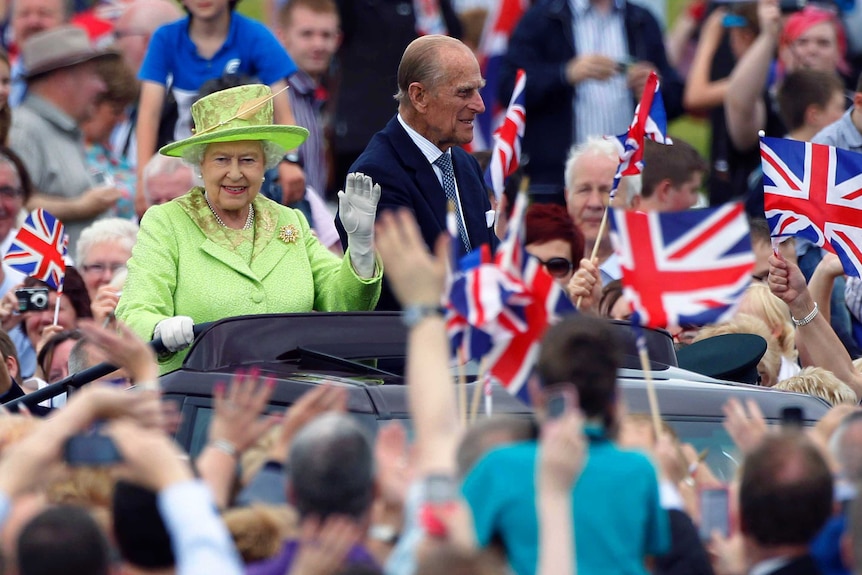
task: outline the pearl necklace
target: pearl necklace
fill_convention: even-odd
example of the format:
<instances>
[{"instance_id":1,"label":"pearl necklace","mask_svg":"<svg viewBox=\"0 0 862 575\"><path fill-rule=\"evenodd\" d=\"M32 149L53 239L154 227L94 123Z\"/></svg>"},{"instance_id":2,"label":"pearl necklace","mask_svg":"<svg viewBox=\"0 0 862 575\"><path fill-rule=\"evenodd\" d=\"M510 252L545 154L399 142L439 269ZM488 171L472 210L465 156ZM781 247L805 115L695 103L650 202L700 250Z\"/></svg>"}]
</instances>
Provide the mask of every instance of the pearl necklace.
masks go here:
<instances>
[{"instance_id":1,"label":"pearl necklace","mask_svg":"<svg viewBox=\"0 0 862 575\"><path fill-rule=\"evenodd\" d=\"M219 225L226 228L228 227L223 221L214 208L209 199L207 194L205 192L204 196L209 208L216 219ZM249 210L247 218L242 230L247 230L251 228L253 224L254 220L254 209L252 204L249 204Z\"/></svg>"}]
</instances>

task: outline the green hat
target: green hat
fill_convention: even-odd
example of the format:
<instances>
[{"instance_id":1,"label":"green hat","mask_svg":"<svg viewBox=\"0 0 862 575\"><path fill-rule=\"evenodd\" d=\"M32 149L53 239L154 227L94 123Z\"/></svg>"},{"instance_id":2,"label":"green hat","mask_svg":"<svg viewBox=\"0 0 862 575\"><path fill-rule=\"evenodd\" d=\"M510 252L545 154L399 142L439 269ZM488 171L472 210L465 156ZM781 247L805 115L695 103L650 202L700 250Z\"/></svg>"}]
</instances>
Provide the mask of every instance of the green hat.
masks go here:
<instances>
[{"instance_id":1,"label":"green hat","mask_svg":"<svg viewBox=\"0 0 862 575\"><path fill-rule=\"evenodd\" d=\"M258 84L235 87L212 93L196 101L191 108L195 127L193 136L166 145L159 150L162 155L182 157L184 151L193 146L218 142L246 141L251 140L272 142L285 150L295 149L305 141L308 136L308 130L303 127L273 124L273 95L269 86Z\"/></svg>"}]
</instances>

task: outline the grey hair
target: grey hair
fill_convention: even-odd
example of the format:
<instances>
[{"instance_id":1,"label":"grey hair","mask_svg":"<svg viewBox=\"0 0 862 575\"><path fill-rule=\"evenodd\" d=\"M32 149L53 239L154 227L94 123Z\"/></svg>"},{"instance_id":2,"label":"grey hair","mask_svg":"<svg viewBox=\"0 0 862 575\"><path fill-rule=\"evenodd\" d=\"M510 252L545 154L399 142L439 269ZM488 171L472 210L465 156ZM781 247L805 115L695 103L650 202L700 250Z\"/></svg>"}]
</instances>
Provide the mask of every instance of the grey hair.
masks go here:
<instances>
[{"instance_id":1,"label":"grey hair","mask_svg":"<svg viewBox=\"0 0 862 575\"><path fill-rule=\"evenodd\" d=\"M198 180L193 169L181 158L166 156L159 154L155 154L147 163L142 171L143 189L143 193L149 202L151 195L148 183L151 178L163 175L170 175L182 169L187 169L190 171L189 182L189 189L199 184Z\"/></svg>"},{"instance_id":2,"label":"grey hair","mask_svg":"<svg viewBox=\"0 0 862 575\"><path fill-rule=\"evenodd\" d=\"M588 155L596 155L600 156L604 155L616 160L620 159L617 145L612 140L591 136L585 142L576 145L571 148L565 165L565 186L567 190L571 188L571 183L575 174L575 165L581 157Z\"/></svg>"},{"instance_id":3,"label":"grey hair","mask_svg":"<svg viewBox=\"0 0 862 575\"><path fill-rule=\"evenodd\" d=\"M862 422L862 412L853 412L843 418L831 436L828 443L829 451L838 463L845 478L854 483L862 481L862 447L857 442L845 437L851 427Z\"/></svg>"},{"instance_id":4,"label":"grey hair","mask_svg":"<svg viewBox=\"0 0 862 575\"><path fill-rule=\"evenodd\" d=\"M641 194L642 186L642 178L641 174L634 174L636 175L624 176L620 179L620 187L624 189L625 193L625 207L630 208L635 197Z\"/></svg>"},{"instance_id":5,"label":"grey hair","mask_svg":"<svg viewBox=\"0 0 862 575\"><path fill-rule=\"evenodd\" d=\"M91 344L85 337L77 340L71 349L68 357L67 364L70 375L78 373L92 366L89 351Z\"/></svg>"},{"instance_id":6,"label":"grey hair","mask_svg":"<svg viewBox=\"0 0 862 575\"><path fill-rule=\"evenodd\" d=\"M292 443L289 456L291 471L292 503L302 517L314 515L324 518L332 514L343 514L358 520L368 513L374 498L374 465L373 442L367 430L352 416L341 413L330 412L314 419L299 430Z\"/></svg>"},{"instance_id":7,"label":"grey hair","mask_svg":"<svg viewBox=\"0 0 862 575\"><path fill-rule=\"evenodd\" d=\"M417 82L421 83L429 90L434 90L443 82L447 75L447 71L444 65L444 60L441 56L445 49L451 49L456 48L470 50L461 41L448 36L438 35L426 35L418 38L409 44L402 56L397 73L397 91L393 98L401 105L405 105L410 102L408 93L410 84Z\"/></svg>"},{"instance_id":8,"label":"grey hair","mask_svg":"<svg viewBox=\"0 0 862 575\"><path fill-rule=\"evenodd\" d=\"M126 248L130 253L135 244L139 228L137 224L127 219L121 218L104 218L96 221L82 231L77 242L76 255L76 261L79 265L83 265L91 249L96 245L106 243L114 243Z\"/></svg>"},{"instance_id":9,"label":"grey hair","mask_svg":"<svg viewBox=\"0 0 862 575\"><path fill-rule=\"evenodd\" d=\"M265 140L261 140L265 162L265 169L271 169L277 166L281 161L286 151L280 146L270 141ZM198 168L202 164L206 149L209 144L195 144L185 149L182 154L182 159L187 163Z\"/></svg>"}]
</instances>

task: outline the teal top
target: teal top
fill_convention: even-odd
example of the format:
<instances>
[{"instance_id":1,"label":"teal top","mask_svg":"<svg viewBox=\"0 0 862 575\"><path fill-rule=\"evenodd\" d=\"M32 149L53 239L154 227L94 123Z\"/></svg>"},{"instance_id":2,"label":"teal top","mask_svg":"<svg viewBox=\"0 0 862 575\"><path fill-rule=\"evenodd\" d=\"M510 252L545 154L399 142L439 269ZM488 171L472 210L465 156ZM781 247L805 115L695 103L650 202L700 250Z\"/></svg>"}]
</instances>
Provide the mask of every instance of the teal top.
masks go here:
<instances>
[{"instance_id":1,"label":"teal top","mask_svg":"<svg viewBox=\"0 0 862 575\"><path fill-rule=\"evenodd\" d=\"M660 505L657 475L652 463L641 453L622 450L598 433L588 431L589 447L584 468L573 489L573 507L578 575L646 575L645 557L665 554L670 548L670 531L667 513ZM481 546L486 546L497 535L502 539L511 567L519 575L532 575L536 573L539 549L535 478L537 459L537 442L525 442L493 450L478 462L465 480L462 489L473 513L477 539Z\"/></svg>"}]
</instances>

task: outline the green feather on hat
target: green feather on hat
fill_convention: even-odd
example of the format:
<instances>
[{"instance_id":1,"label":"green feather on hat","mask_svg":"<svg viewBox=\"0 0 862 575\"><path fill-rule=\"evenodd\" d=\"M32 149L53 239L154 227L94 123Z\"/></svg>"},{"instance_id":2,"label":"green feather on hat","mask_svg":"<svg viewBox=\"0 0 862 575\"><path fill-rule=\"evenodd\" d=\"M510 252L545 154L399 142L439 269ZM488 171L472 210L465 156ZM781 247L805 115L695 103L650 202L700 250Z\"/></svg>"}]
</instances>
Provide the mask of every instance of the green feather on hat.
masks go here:
<instances>
[{"instance_id":1,"label":"green feather on hat","mask_svg":"<svg viewBox=\"0 0 862 575\"><path fill-rule=\"evenodd\" d=\"M255 141L269 141L286 150L295 149L308 138L308 130L303 127L273 124L273 98L282 92L274 94L268 86L260 84L252 84L231 88L213 93L198 100L190 107L195 127L193 136L166 145L158 151L162 155L180 157L190 147L218 142Z\"/></svg>"}]
</instances>

